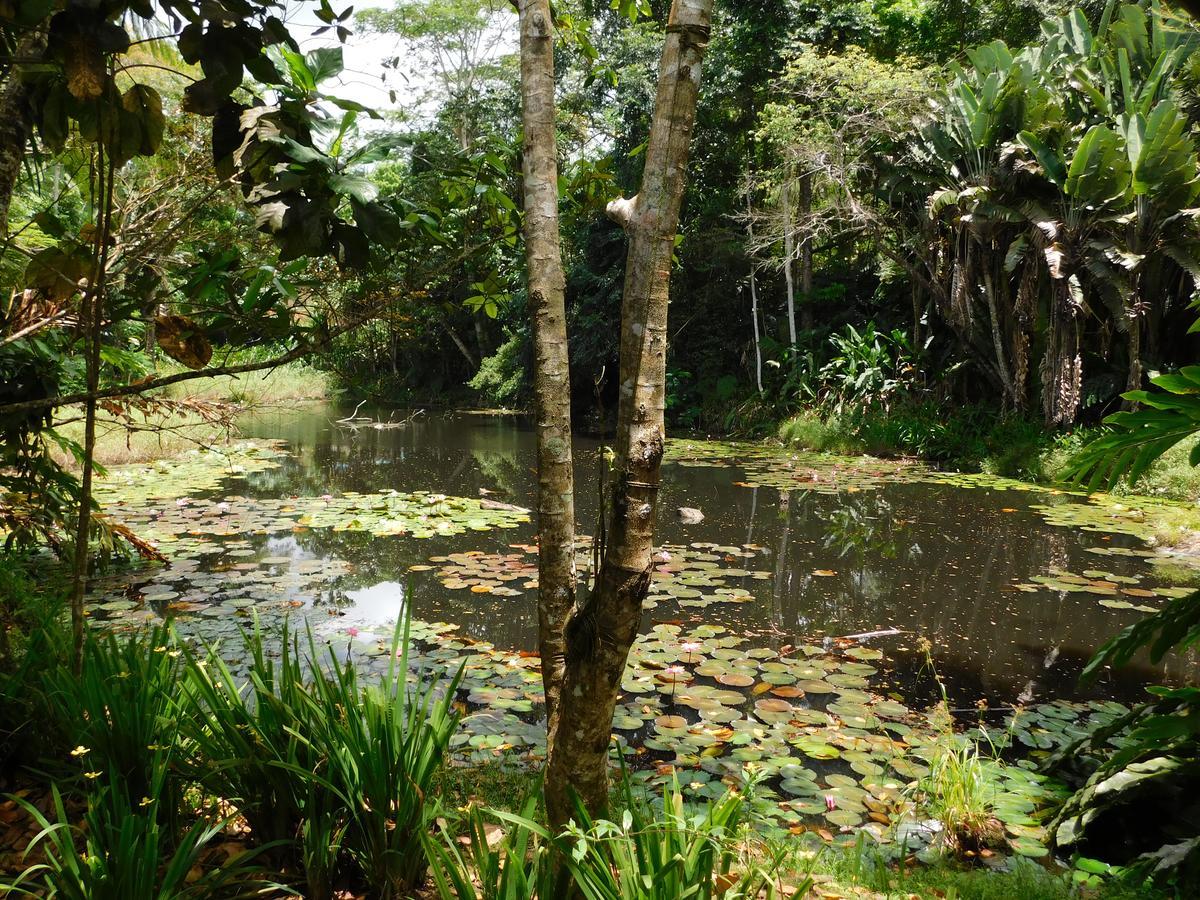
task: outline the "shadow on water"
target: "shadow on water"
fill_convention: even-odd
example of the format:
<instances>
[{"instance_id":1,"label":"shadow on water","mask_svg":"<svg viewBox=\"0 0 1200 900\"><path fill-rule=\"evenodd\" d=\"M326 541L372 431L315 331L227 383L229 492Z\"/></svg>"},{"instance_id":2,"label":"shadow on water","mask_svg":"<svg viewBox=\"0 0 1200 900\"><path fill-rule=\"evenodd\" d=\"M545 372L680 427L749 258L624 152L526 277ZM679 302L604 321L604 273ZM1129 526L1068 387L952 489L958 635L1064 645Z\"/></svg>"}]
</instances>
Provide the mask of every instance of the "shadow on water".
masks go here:
<instances>
[{"instance_id":1,"label":"shadow on water","mask_svg":"<svg viewBox=\"0 0 1200 900\"><path fill-rule=\"evenodd\" d=\"M754 602L678 610L662 606L647 613L647 622L720 623L775 648L870 632L893 632L874 640L895 666L890 677L907 696L934 689L918 645L925 638L955 704L967 708L983 700L994 707L1058 697L1130 699L1163 672L1146 667L1111 675L1083 695L1075 682L1093 648L1142 613L1101 606L1092 595L1045 590L1024 594L1013 585L1053 569L1075 573L1100 566L1088 547L1139 547L1137 539L1050 526L1030 506L1030 495L1017 491L899 482L857 492L827 493L740 486L744 474L736 467L692 467L666 463L659 525L660 543L685 546L697 543L754 547L756 557L745 565L767 574L731 580L753 594ZM235 490L260 499L396 489L427 491L535 506L534 432L517 417L454 414L425 416L402 428L349 430L333 423L340 413L324 406L264 412L242 424L246 437L284 439L293 455L279 468L249 475ZM430 571L408 572L435 556L472 550L511 554L535 539L533 525L445 537L372 539L368 534L323 529L262 538L260 552L318 567L321 560L346 560L350 569L313 590L310 603L355 624L395 618L411 584L413 612L422 620L456 622L467 636L522 650L535 645L536 621L531 591L507 598L445 589ZM598 440L580 437L576 443L577 517L581 534L592 534L597 516ZM1144 574L1148 565L1137 557L1104 557L1103 568L1115 575ZM700 507L706 518L697 525L681 525L673 511L679 506ZM1165 675L1181 678L1192 670L1186 661L1175 661Z\"/></svg>"}]
</instances>

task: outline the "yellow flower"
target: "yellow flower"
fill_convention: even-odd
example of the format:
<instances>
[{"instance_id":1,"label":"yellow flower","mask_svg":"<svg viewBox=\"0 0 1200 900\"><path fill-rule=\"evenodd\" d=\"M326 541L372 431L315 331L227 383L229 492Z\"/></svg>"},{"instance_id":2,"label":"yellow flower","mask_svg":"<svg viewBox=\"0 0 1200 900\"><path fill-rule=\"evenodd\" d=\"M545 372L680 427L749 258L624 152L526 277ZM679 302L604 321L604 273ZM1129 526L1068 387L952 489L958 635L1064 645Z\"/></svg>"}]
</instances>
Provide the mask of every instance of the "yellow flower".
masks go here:
<instances>
[{"instance_id":1,"label":"yellow flower","mask_svg":"<svg viewBox=\"0 0 1200 900\"><path fill-rule=\"evenodd\" d=\"M70 751L70 755L74 757L79 757L86 754L91 750L81 745Z\"/></svg>"},{"instance_id":2,"label":"yellow flower","mask_svg":"<svg viewBox=\"0 0 1200 900\"><path fill-rule=\"evenodd\" d=\"M148 797L143 797L138 806L145 807L150 805L153 801Z\"/></svg>"},{"instance_id":3,"label":"yellow flower","mask_svg":"<svg viewBox=\"0 0 1200 900\"><path fill-rule=\"evenodd\" d=\"M85 772L84 777L88 778L93 780L100 777L102 773L98 771L94 771L90 772Z\"/></svg>"}]
</instances>

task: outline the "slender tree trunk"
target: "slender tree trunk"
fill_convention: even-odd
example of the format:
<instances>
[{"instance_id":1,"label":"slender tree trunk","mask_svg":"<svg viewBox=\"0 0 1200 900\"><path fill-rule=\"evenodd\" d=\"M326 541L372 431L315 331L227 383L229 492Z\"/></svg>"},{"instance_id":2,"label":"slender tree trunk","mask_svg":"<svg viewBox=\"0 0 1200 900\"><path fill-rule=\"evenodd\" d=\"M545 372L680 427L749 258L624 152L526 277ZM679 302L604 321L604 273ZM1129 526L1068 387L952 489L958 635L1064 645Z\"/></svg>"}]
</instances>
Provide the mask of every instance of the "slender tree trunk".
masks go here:
<instances>
[{"instance_id":1,"label":"slender tree trunk","mask_svg":"<svg viewBox=\"0 0 1200 900\"><path fill-rule=\"evenodd\" d=\"M550 749L544 790L551 826L559 827L572 817L572 790L591 813L603 812L608 800L608 756L613 712L631 646L638 633L652 570L652 545L663 448L667 311L672 255L681 206L702 61L709 33L713 0L674 0L670 11L641 189L636 197L611 202L608 212L630 235L622 305L618 424L615 439L616 462L610 500L610 521L600 569L593 590L572 615L566 628L567 654L557 727Z\"/></svg>"},{"instance_id":2,"label":"slender tree trunk","mask_svg":"<svg viewBox=\"0 0 1200 900\"><path fill-rule=\"evenodd\" d=\"M805 238L801 251L800 289L801 293L801 327L808 332L814 328L813 293L813 260L811 236ZM812 201L812 175L806 172L800 179L800 210L806 217L811 213Z\"/></svg>"},{"instance_id":3,"label":"slender tree trunk","mask_svg":"<svg viewBox=\"0 0 1200 900\"><path fill-rule=\"evenodd\" d=\"M28 107L32 87L23 76L24 66L41 58L46 48L46 32L39 30L27 34L18 44L4 84L0 89L0 240L7 239L9 211L13 192L24 160L26 147L32 131L32 124Z\"/></svg>"},{"instance_id":4,"label":"slender tree trunk","mask_svg":"<svg viewBox=\"0 0 1200 900\"><path fill-rule=\"evenodd\" d=\"M478 369L479 363L471 353L466 344L446 318L438 316L440 323L473 371Z\"/></svg>"},{"instance_id":5,"label":"slender tree trunk","mask_svg":"<svg viewBox=\"0 0 1200 900\"><path fill-rule=\"evenodd\" d=\"M998 306L995 294L995 286L989 264L985 263L983 275L985 298L988 306L992 341L997 370L1004 393L1006 407L1015 409L1017 405L1016 393L1004 348L1004 343Z\"/></svg>"},{"instance_id":6,"label":"slender tree trunk","mask_svg":"<svg viewBox=\"0 0 1200 900\"><path fill-rule=\"evenodd\" d=\"M95 434L100 363L101 342L113 195L114 167L101 146L98 155L97 171L99 176L93 207L97 212L93 270L80 304L85 349L87 398L85 405L84 456L82 467L70 600L72 628L72 664L76 675L82 672L85 628L83 599L85 594L89 563L89 544L92 516L92 487L94 467Z\"/></svg>"},{"instance_id":7,"label":"slender tree trunk","mask_svg":"<svg viewBox=\"0 0 1200 900\"><path fill-rule=\"evenodd\" d=\"M921 327L922 311L922 293L920 283L915 278L910 280L910 295L912 314L912 334L913 348L919 352L922 346L922 331Z\"/></svg>"},{"instance_id":8,"label":"slender tree trunk","mask_svg":"<svg viewBox=\"0 0 1200 900\"><path fill-rule=\"evenodd\" d=\"M569 363L559 227L554 88L553 34L548 0L521 0L519 7L524 144L523 151L524 233L535 356L534 380L537 422L539 565L539 647L546 704L548 745L552 745L556 728L564 659L564 626L575 602L576 580Z\"/></svg>"},{"instance_id":9,"label":"slender tree trunk","mask_svg":"<svg viewBox=\"0 0 1200 900\"><path fill-rule=\"evenodd\" d=\"M750 264L749 273L749 286L752 306L751 310L752 316L754 344L756 385L759 395L763 395L761 342L759 320L757 291L754 261L752 251L754 241L753 222L753 212L749 180L746 186L746 193L748 216L747 225L751 248L751 252L748 256Z\"/></svg>"},{"instance_id":10,"label":"slender tree trunk","mask_svg":"<svg viewBox=\"0 0 1200 900\"><path fill-rule=\"evenodd\" d=\"M781 191L781 204L783 212L784 252L784 272L786 288L787 316L790 347L794 350L797 343L797 335L795 313L795 290L793 269L794 245L794 227L791 204L790 175L784 181Z\"/></svg>"},{"instance_id":11,"label":"slender tree trunk","mask_svg":"<svg viewBox=\"0 0 1200 900\"><path fill-rule=\"evenodd\" d=\"M1139 312L1136 302L1128 311L1127 315L1128 331L1128 363L1126 391L1141 390L1143 378L1142 316ZM1123 408L1130 408L1127 401L1123 403ZM1138 285L1135 280L1135 299Z\"/></svg>"}]
</instances>

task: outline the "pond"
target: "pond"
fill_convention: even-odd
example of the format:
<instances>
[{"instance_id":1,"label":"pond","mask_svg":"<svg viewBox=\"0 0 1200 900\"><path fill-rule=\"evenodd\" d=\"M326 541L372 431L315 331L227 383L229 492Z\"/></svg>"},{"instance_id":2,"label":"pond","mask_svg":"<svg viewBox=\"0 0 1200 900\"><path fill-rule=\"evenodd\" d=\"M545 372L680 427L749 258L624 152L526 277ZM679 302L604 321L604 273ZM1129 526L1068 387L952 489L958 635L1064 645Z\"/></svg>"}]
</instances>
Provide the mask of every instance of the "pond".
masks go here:
<instances>
[{"instance_id":1,"label":"pond","mask_svg":"<svg viewBox=\"0 0 1200 900\"><path fill-rule=\"evenodd\" d=\"M1076 677L1095 647L1141 614L1100 604L1105 594L1051 589L1024 592L1013 587L1053 572L1103 572L1140 579L1136 590L1161 584L1141 557L1091 554L1089 548L1143 548L1142 539L1050 525L1032 506L1048 498L1020 490L891 480L892 466L879 462L877 484L842 490L746 486L746 472L737 466L696 465L670 457L664 465L658 532L662 545L751 545L757 548L750 568L770 573L768 578L735 577L727 581L750 592L755 602L717 605L698 611L658 608L648 612L646 621L681 618L712 621L765 634L779 646L812 638L897 629L903 634L878 639L902 660L918 635L931 640L937 665L961 704L1077 696ZM494 499L532 509L536 505L533 429L517 417L462 414L425 416L402 428L349 430L332 423L346 411L312 407L260 416L242 424L246 437L284 439L291 454L280 467L230 480L196 500L235 495L263 498L397 490ZM351 532L263 535L254 542L263 555L303 562L344 559L354 570L330 586L318 602L340 608L349 624L395 619L409 579L417 618L459 623L466 634L514 649L536 648L536 616L531 591L507 598L442 588L433 572L408 573L434 556L467 550L512 555L512 544L534 544L535 527L525 522L520 527L433 538L372 540ZM576 446L577 518L581 535L592 535L597 517L600 440L579 437ZM1160 677L1147 670L1097 688L1102 695L1127 694L1140 680ZM682 506L700 508L706 518L697 525L682 525L673 511ZM521 552L521 565L537 567L534 555ZM1122 602L1146 603L1117 591Z\"/></svg>"},{"instance_id":2,"label":"pond","mask_svg":"<svg viewBox=\"0 0 1200 900\"><path fill-rule=\"evenodd\" d=\"M1185 589L1194 569L1146 550L1145 502L1117 504L983 476L938 474L912 464L789 453L762 446L673 439L663 473L654 587L614 727L631 751L695 767L700 790L717 790L730 768L755 760L779 777L785 817L823 814L838 827L854 826L879 804L878 823L898 787L882 777L920 775L932 737L920 713L941 690L928 668L923 642L954 707L968 720L980 706L998 715L1003 739L1043 754L1138 695L1147 681L1188 677L1187 662L1123 671L1082 692L1075 680L1088 657L1106 638ZM261 415L242 423L245 437L273 443L114 471L99 492L115 516L160 544L170 563L98 576L89 595L92 616L119 626L172 617L181 635L222 640L224 658L237 665L236 633L256 614L265 624L302 616L342 654L382 668L396 616L409 605L417 655L437 671L467 664L461 749L474 759L519 750L536 760L543 744L536 654L536 583L534 433L517 417L460 413L424 415L399 428L346 428L335 421L348 411L315 405ZM579 437L576 446L579 533L592 535L598 513L600 440ZM1016 840L1034 836L1035 777L1014 766L1005 787L1017 796L1009 810ZM704 521L684 525L674 511L681 506L701 509ZM585 578L591 553L585 539L578 558Z\"/></svg>"}]
</instances>

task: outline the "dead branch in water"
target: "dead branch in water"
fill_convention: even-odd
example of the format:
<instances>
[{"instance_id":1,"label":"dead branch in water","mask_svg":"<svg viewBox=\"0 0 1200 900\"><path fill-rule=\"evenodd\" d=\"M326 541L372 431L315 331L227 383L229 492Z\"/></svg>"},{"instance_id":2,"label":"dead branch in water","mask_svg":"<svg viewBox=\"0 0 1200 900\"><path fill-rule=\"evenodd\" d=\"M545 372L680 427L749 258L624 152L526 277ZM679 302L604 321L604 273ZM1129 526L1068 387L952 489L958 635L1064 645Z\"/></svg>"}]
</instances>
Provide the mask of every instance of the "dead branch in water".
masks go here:
<instances>
[{"instance_id":1,"label":"dead branch in water","mask_svg":"<svg viewBox=\"0 0 1200 900\"><path fill-rule=\"evenodd\" d=\"M422 409L414 410L407 416L401 419L395 419L396 411L391 412L387 420L383 420L366 416L358 417L358 412L367 401L363 400L358 404L350 415L333 421L334 425L354 431L364 428L379 430L395 429L405 427L411 424L426 412Z\"/></svg>"}]
</instances>

